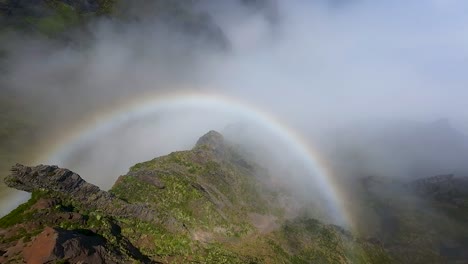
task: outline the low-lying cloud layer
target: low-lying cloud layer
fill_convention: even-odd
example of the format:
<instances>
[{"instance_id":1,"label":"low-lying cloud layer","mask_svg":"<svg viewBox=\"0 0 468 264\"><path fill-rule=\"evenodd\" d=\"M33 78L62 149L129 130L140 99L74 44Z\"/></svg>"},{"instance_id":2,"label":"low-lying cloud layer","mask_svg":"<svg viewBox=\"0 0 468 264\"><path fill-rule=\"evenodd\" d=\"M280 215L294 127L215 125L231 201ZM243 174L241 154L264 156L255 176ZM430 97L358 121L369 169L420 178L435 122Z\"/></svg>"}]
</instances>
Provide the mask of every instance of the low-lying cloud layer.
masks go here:
<instances>
[{"instance_id":1,"label":"low-lying cloud layer","mask_svg":"<svg viewBox=\"0 0 468 264\"><path fill-rule=\"evenodd\" d=\"M463 72L468 66L468 41L465 16L468 6L464 1L394 1L387 3L372 1L299 1L234 1L227 3L216 1L198 1L190 8L205 18L201 27L209 30L185 30L163 15L154 16L149 10L139 19L126 22L104 19L93 22L87 33L79 32L66 44L37 36L11 35L1 43L8 55L2 64L1 87L4 95L16 94L31 118L37 121L35 144L38 160L47 161L41 154L41 149L81 120L151 92L164 94L184 90L211 92L244 101L275 116L304 136L334 168L338 179L373 174L396 177L419 177L448 172L468 173L468 167L465 162L468 146L463 131L468 131L466 106L468 76ZM59 166L70 167L88 180L107 188L133 163L172 151L190 147L203 132L212 129L221 130L231 122L243 122L236 118L227 119L209 112L188 113L181 110L129 123L124 127L112 131L104 138L97 138L76 152L77 158ZM132 4L132 12L143 12L138 1ZM431 123L442 118L448 118L450 122Z\"/></svg>"}]
</instances>

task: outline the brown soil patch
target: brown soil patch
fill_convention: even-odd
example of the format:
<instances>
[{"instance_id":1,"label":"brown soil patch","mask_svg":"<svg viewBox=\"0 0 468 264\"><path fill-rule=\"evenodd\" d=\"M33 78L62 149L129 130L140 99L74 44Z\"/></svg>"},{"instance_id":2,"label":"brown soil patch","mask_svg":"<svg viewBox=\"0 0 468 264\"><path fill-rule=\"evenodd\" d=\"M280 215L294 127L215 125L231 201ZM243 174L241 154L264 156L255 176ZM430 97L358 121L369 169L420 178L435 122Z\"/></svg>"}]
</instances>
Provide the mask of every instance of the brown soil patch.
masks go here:
<instances>
[{"instance_id":1,"label":"brown soil patch","mask_svg":"<svg viewBox=\"0 0 468 264\"><path fill-rule=\"evenodd\" d=\"M24 248L23 254L25 262L29 264L41 264L46 262L51 254L56 244L56 241L58 236L56 231L50 227L46 227L43 232L42 232L37 236L35 238L32 242L31 246Z\"/></svg>"}]
</instances>

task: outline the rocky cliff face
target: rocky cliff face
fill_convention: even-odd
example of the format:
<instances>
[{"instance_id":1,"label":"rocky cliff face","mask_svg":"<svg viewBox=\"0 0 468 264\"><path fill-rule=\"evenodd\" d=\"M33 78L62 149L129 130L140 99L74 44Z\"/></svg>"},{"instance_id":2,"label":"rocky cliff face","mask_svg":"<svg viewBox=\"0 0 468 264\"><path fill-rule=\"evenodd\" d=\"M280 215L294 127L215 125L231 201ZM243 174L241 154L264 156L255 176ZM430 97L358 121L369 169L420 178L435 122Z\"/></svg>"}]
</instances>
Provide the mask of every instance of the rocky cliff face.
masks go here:
<instances>
[{"instance_id":1,"label":"rocky cliff face","mask_svg":"<svg viewBox=\"0 0 468 264\"><path fill-rule=\"evenodd\" d=\"M108 193L85 181L78 175L66 169L44 165L29 167L17 164L12 169L11 175L5 180L9 186L32 193L32 198L0 220L0 263L28 262L33 263L65 262L104 263L122 263L138 261L145 263L186 263L190 262L217 263L389 263L391 259L381 245L373 240L358 239L336 226L324 224L307 217L291 219L286 217L279 201L284 195L275 190L265 188L255 172L259 169L255 164L245 160L230 147L219 133L212 131L201 138L193 150L176 152L133 166L126 175L121 176Z\"/></svg>"},{"instance_id":2,"label":"rocky cliff face","mask_svg":"<svg viewBox=\"0 0 468 264\"><path fill-rule=\"evenodd\" d=\"M77 174L69 170L60 168L56 166L41 165L33 167L24 166L20 164L17 164L11 168L11 174L5 178L5 183L10 187L29 192L39 191L44 189L70 198L84 206L92 210L97 210L109 215L119 217L133 216L145 221L155 221L157 217L157 213L149 209L142 205L129 204L124 201L113 196L109 193L101 190L96 186L85 181Z\"/></svg>"}]
</instances>

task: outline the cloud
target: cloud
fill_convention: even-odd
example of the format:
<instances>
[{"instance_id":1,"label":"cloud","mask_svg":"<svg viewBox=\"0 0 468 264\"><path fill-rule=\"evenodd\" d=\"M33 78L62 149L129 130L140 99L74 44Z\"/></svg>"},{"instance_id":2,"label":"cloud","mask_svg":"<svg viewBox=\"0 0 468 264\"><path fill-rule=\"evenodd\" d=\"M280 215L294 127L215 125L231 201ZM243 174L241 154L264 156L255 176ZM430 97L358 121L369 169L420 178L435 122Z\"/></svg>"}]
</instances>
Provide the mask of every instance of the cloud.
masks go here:
<instances>
[{"instance_id":1,"label":"cloud","mask_svg":"<svg viewBox=\"0 0 468 264\"><path fill-rule=\"evenodd\" d=\"M426 144L415 140L411 151L399 152L399 159L391 161L395 153L394 143L387 144L385 137L398 138L398 144L423 132L401 133L408 126L418 126L442 118L449 118L456 130L468 131L466 105L468 78L464 71L468 66L468 35L466 31L466 13L468 6L464 1L392 1L388 3L372 1L298 1L261 1L256 5L242 5L237 2L202 1L193 8L209 32L183 29L164 16L153 17L149 10L142 19L125 22L103 19L90 24L87 35L76 35L73 42L65 44L35 36L13 35L2 43L8 54L6 69L1 77L1 86L19 95L34 119L38 120L38 157L44 144L66 132L66 128L104 110L141 96L149 91L163 93L175 91L182 87L214 92L238 98L274 115L302 134L325 154L343 175L352 167L354 174L376 172L386 175L407 174L413 162L429 156L436 160L441 154L423 155ZM185 147L204 130L224 127L226 121L214 114L204 112L194 116L183 113L170 113L162 119L134 122L76 151L76 159L65 165L84 175L100 175L96 181L107 188L131 163ZM449 169L453 159L447 157L439 168ZM363 158L358 162L346 155L335 155L341 151ZM457 151L448 156L454 158L464 151ZM142 9L135 1L134 13Z\"/></svg>"}]
</instances>

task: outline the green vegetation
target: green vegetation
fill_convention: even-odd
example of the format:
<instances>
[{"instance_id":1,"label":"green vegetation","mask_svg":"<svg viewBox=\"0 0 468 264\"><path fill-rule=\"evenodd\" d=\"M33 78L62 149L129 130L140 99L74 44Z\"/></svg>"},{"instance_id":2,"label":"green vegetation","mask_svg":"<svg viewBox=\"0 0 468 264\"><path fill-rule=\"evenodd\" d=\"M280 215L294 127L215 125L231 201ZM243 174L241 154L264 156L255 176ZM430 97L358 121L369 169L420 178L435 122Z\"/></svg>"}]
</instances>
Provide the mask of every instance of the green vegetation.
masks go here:
<instances>
[{"instance_id":1,"label":"green vegetation","mask_svg":"<svg viewBox=\"0 0 468 264\"><path fill-rule=\"evenodd\" d=\"M68 33L73 29L84 26L93 19L102 16L109 16L115 13L117 4L117 0L96 0L92 1L88 7L85 7L76 1L50 0L45 0L34 3L10 1L5 1L3 9L0 9L0 18L2 17L4 10L13 10L13 14L4 15L5 24L0 26L0 32L5 31L9 29L27 31L35 31L39 33L58 40L64 33Z\"/></svg>"},{"instance_id":2,"label":"green vegetation","mask_svg":"<svg viewBox=\"0 0 468 264\"><path fill-rule=\"evenodd\" d=\"M31 198L26 202L20 205L15 209L8 214L1 218L0 219L0 228L6 228L16 224L19 223L32 219L33 212L31 210L30 212L30 207L36 203L44 194L44 192L39 191L35 191L34 193L33 191Z\"/></svg>"},{"instance_id":3,"label":"green vegetation","mask_svg":"<svg viewBox=\"0 0 468 264\"><path fill-rule=\"evenodd\" d=\"M389 256L380 246L371 244L364 241L358 242L335 227L324 225L313 219L303 219L295 221L286 221L279 230L267 235L260 234L248 219L249 212L268 215L272 213L281 219L282 210L278 208L274 199L279 194L262 190L255 177L254 167L250 168L241 165L237 154L227 147L222 154L212 152L209 147L203 145L195 147L192 151L180 151L133 166L129 171L128 175L121 177L111 190L114 195L129 202L146 204L159 212L164 220L161 226L142 222L123 222L123 233L134 243L139 245L146 254L164 262L169 260L176 263L184 263L190 260L205 263L309 263L391 263ZM163 189L153 185L142 179L140 175L150 175L165 184ZM273 197L269 202L266 196Z\"/></svg>"},{"instance_id":4,"label":"green vegetation","mask_svg":"<svg viewBox=\"0 0 468 264\"><path fill-rule=\"evenodd\" d=\"M53 11L52 15L40 17L32 17L26 18L27 22L32 26L36 28L40 32L48 36L54 36L58 34L62 33L71 28L78 25L80 20L80 16L78 12L71 6L64 3L60 1L49 1L49 6Z\"/></svg>"},{"instance_id":5,"label":"green vegetation","mask_svg":"<svg viewBox=\"0 0 468 264\"><path fill-rule=\"evenodd\" d=\"M116 8L117 0L97 0L99 7L98 11L97 12L98 15L110 15L114 13Z\"/></svg>"},{"instance_id":6,"label":"green vegetation","mask_svg":"<svg viewBox=\"0 0 468 264\"><path fill-rule=\"evenodd\" d=\"M304 218L286 222L277 234L279 238L276 243L281 240L288 250L293 253L290 257L291 263L393 263L389 257L387 252L377 245L374 245L365 241L356 241L353 237L334 226L329 225L325 225L316 220ZM276 244L277 251L279 246Z\"/></svg>"},{"instance_id":7,"label":"green vegetation","mask_svg":"<svg viewBox=\"0 0 468 264\"><path fill-rule=\"evenodd\" d=\"M389 263L390 259L387 253L381 246L356 239L335 226L326 225L309 218L300 218L292 220L283 219L283 209L277 205L278 192L264 190L255 174L255 165L251 164L247 166L234 151L225 145L221 151L198 145L194 150L177 152L145 162L137 164L130 169L127 175L120 177L109 193L129 203L150 207L157 213L157 221L153 222L142 221L136 216L112 217L102 212L82 206L80 202L65 194L52 192L34 192L31 199L0 221L2 228L10 227L12 234L0 237L2 243L11 243L21 238L28 239L38 234L45 226L50 226L81 233L87 235L96 235L105 239L107 246L125 254L127 259L137 259L129 249L129 245L136 247L145 257L165 263L331 263ZM267 221L273 228L269 229L257 228L258 222ZM31 206L39 202L52 205L31 210ZM261 220L253 220L251 214L257 215ZM40 223L35 223L35 219L41 219Z\"/></svg>"}]
</instances>

